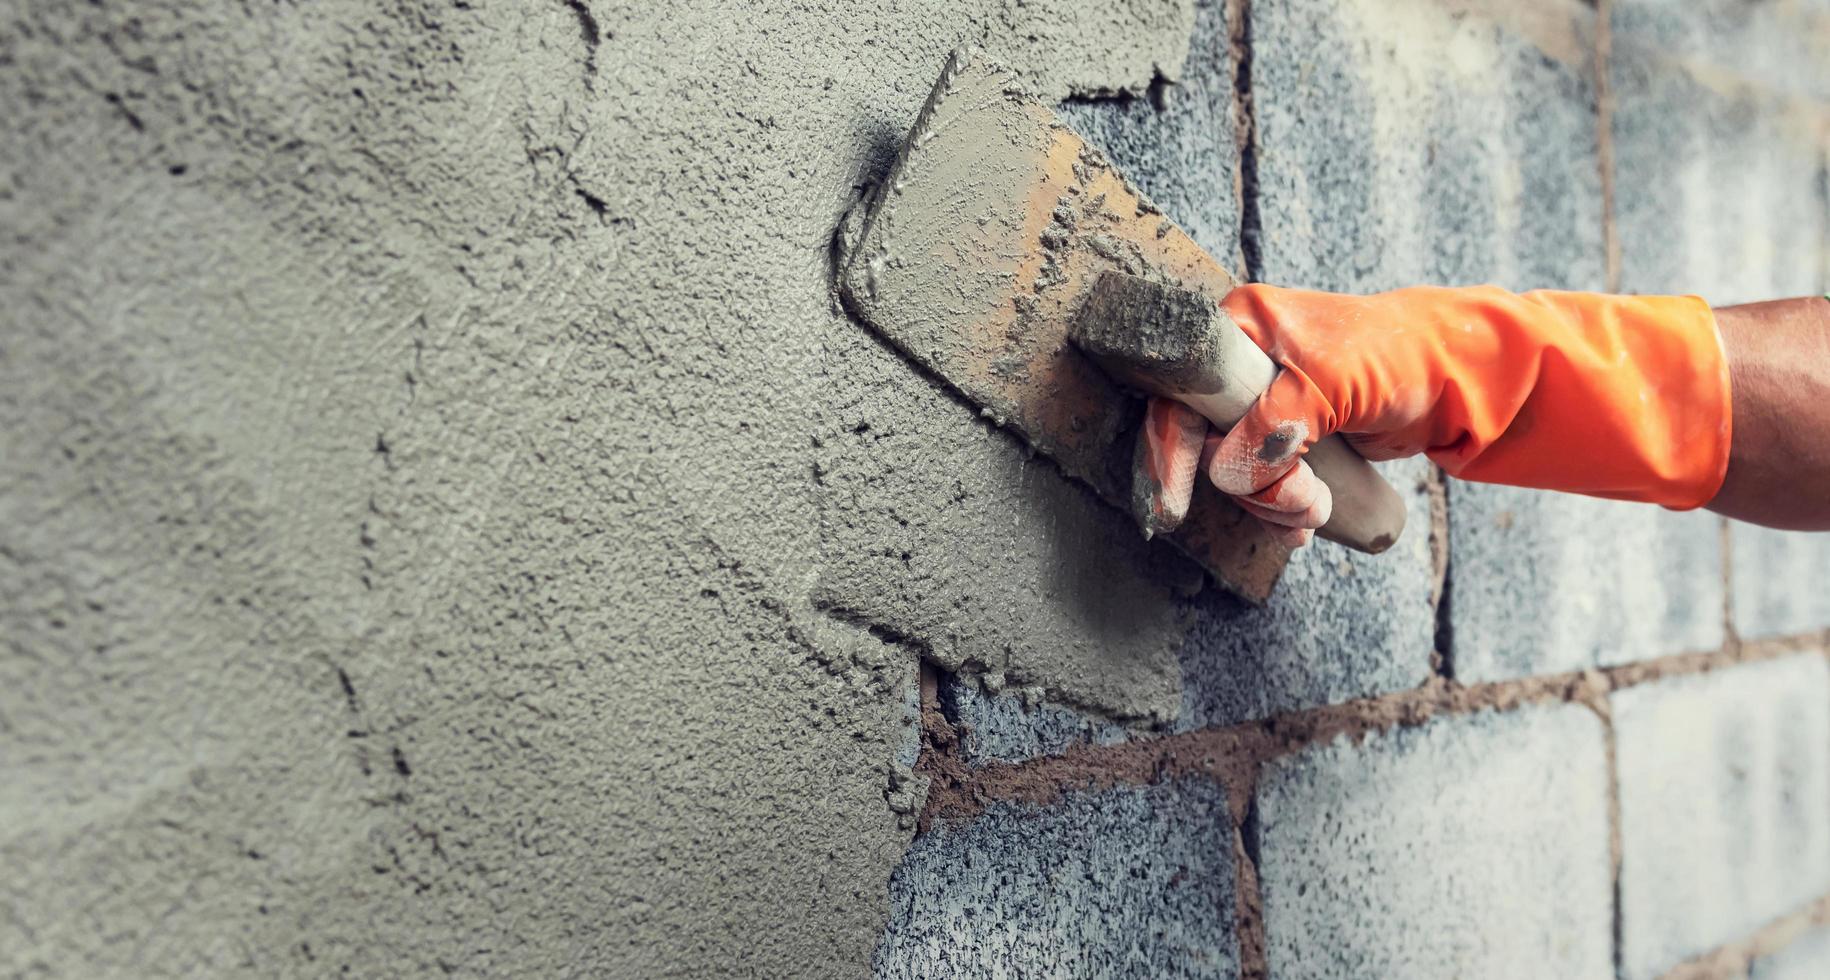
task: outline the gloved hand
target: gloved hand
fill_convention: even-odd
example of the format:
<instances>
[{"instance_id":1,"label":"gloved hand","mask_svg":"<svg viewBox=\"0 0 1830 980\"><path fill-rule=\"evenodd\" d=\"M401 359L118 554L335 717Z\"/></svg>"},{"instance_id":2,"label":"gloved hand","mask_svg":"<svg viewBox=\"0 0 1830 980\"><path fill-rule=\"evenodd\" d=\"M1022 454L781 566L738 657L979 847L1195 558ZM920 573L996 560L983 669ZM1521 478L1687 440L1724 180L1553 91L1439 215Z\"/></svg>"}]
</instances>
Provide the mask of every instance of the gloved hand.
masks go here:
<instances>
[{"instance_id":1,"label":"gloved hand","mask_svg":"<svg viewBox=\"0 0 1830 980\"><path fill-rule=\"evenodd\" d=\"M1283 370L1242 421L1222 437L1182 404L1158 398L1150 403L1141 465L1163 488L1151 507L1172 518L1185 511L1196 468L1253 514L1283 528L1288 544L1302 544L1332 511L1329 491L1300 459L1310 445L1338 430L1368 459L1383 460L1424 453L1452 476L1470 480L1574 492L1685 509L1707 504L1721 486L1728 462L1731 429L1728 367L1711 309L1698 297L1642 297L1547 291L1516 294L1493 287L1417 287L1361 297L1248 284L1232 291L1220 305Z\"/></svg>"}]
</instances>

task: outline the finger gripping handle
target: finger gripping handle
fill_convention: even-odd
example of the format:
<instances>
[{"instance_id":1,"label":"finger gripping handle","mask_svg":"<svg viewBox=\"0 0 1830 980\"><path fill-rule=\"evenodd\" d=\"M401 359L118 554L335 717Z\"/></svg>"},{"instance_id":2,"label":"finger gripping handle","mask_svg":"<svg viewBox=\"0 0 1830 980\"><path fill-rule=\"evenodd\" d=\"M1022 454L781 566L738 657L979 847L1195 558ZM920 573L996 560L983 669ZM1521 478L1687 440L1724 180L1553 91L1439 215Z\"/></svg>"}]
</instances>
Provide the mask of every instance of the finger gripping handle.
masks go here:
<instances>
[{"instance_id":1,"label":"finger gripping handle","mask_svg":"<svg viewBox=\"0 0 1830 980\"><path fill-rule=\"evenodd\" d=\"M1222 311L1203 294L1117 272L1101 274L1069 328L1070 339L1117 379L1150 394L1173 398L1195 409L1221 429L1231 429L1278 376L1278 366ZM1305 459L1334 495L1331 519L1317 532L1324 538L1367 553L1380 553L1390 547L1402 533L1407 515L1404 500L1376 469L1336 434L1311 445Z\"/></svg>"}]
</instances>

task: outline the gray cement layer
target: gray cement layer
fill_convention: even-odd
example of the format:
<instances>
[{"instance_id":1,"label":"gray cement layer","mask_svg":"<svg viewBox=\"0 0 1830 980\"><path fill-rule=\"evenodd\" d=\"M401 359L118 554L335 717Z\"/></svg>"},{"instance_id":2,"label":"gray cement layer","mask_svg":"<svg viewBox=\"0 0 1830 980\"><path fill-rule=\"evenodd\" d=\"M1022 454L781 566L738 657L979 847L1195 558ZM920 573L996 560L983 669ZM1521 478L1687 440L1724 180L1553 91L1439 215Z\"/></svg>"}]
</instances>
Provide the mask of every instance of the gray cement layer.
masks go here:
<instances>
[{"instance_id":1,"label":"gray cement layer","mask_svg":"<svg viewBox=\"0 0 1830 980\"><path fill-rule=\"evenodd\" d=\"M1121 518L1036 464L835 310L828 292L831 231L911 120L947 49L976 40L1050 95L1142 89L1180 66L1193 13L1186 5L975 2L752 4L736 19L724 4L566 4L490 11L425 3L245 7L173 0L127 6L24 5L0 24L0 111L10 126L0 167L0 725L0 962L8 973L71 975L856 975L864 972L885 916L885 882L908 840L911 649L1014 674L1103 710L1148 714L1177 701L1174 661L1126 646L1174 604ZM1091 624L1082 593L1111 596Z\"/></svg>"}]
</instances>

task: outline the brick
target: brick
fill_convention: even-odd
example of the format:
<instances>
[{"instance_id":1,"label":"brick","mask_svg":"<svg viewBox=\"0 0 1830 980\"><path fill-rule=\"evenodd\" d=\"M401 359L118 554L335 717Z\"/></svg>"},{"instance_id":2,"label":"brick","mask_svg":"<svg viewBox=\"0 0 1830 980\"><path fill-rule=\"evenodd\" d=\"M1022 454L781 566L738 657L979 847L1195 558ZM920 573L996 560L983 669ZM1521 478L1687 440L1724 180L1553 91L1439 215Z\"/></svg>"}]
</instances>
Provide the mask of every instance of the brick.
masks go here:
<instances>
[{"instance_id":1,"label":"brick","mask_svg":"<svg viewBox=\"0 0 1830 980\"><path fill-rule=\"evenodd\" d=\"M1102 150L1159 206L1199 244L1237 275L1239 219L1236 124L1233 112L1235 66L1231 54L1223 5L1219 0L1199 0L1188 57L1175 84L1160 86L1156 97L1080 101L1062 105L1058 112L1078 131Z\"/></svg>"},{"instance_id":2,"label":"brick","mask_svg":"<svg viewBox=\"0 0 1830 980\"><path fill-rule=\"evenodd\" d=\"M1263 277L1275 283L1368 292L1422 282L1494 282L1511 287L1602 288L1606 280L1593 60L1594 13L1579 3L1476 6L1427 1L1287 0L1252 5ZM1591 502L1458 483L1451 485L1448 573L1452 578L1451 660L1474 678L1513 676L1591 665L1597 651L1622 646L1584 608L1721 609L1721 597L1694 596L1694 574L1621 577L1589 560L1592 552L1607 551L1634 572L1642 566L1632 551L1653 534L1623 513ZM1321 594L1300 599L1339 607L1338 587L1405 602L1433 584L1423 560L1385 562L1353 584L1328 582ZM1396 648L1379 648L1388 659L1430 647L1435 629L1420 619L1407 625ZM1679 630L1683 643L1719 644L1721 616L1705 612ZM1688 551L1711 548L1712 536L1684 538Z\"/></svg>"},{"instance_id":3,"label":"brick","mask_svg":"<svg viewBox=\"0 0 1830 980\"><path fill-rule=\"evenodd\" d=\"M1277 713L1413 688L1429 676L1435 614L1431 603L1434 575L1429 542L1429 501L1423 485L1428 465L1419 459L1379 465L1407 499L1408 527L1398 543L1387 553L1369 557L1321 540L1295 554L1272 598L1259 608L1225 595L1209 594L1197 603L1196 625L1181 653L1184 705L1176 726L1181 729L1236 723Z\"/></svg>"},{"instance_id":4,"label":"brick","mask_svg":"<svg viewBox=\"0 0 1830 980\"><path fill-rule=\"evenodd\" d=\"M1830 929L1820 929L1795 940L1783 949L1772 954L1755 960L1750 971L1749 980L1822 980L1830 975Z\"/></svg>"},{"instance_id":5,"label":"brick","mask_svg":"<svg viewBox=\"0 0 1830 980\"><path fill-rule=\"evenodd\" d=\"M1695 74L1707 76L1735 76L1762 87L1806 97L1830 100L1830 5L1820 0L1778 3L1751 3L1746 0L1614 0L1612 22L1615 35L1643 46Z\"/></svg>"},{"instance_id":6,"label":"brick","mask_svg":"<svg viewBox=\"0 0 1830 980\"><path fill-rule=\"evenodd\" d=\"M890 882L891 919L873 960L878 978L1069 976L1105 976L1233 979L1239 970L1234 925L1233 833L1221 790L1210 782L1193 781L1074 794L1048 809L998 803L967 824L939 826L916 840Z\"/></svg>"},{"instance_id":7,"label":"brick","mask_svg":"<svg viewBox=\"0 0 1830 980\"><path fill-rule=\"evenodd\" d=\"M1620 889L1623 973L1628 979L1654 977L1687 958L1738 938L1823 893L1830 884L1830 671L1821 655L1813 653L1631 687L1612 694L1623 850Z\"/></svg>"},{"instance_id":8,"label":"brick","mask_svg":"<svg viewBox=\"0 0 1830 980\"><path fill-rule=\"evenodd\" d=\"M1643 505L1499 487L1473 488L1460 483L1451 485L1449 620L1452 632L1450 667L1457 679L1473 682L1578 670L1665 655L1720 648L1724 638L1720 519L1706 512L1676 513Z\"/></svg>"},{"instance_id":9,"label":"brick","mask_svg":"<svg viewBox=\"0 0 1830 980\"><path fill-rule=\"evenodd\" d=\"M1616 226L1621 245L1621 287L1629 292L1698 294L1716 305L1811 293L1822 289L1827 212L1822 183L1824 107L1739 73L1763 71L1754 63L1721 55L1714 63L1676 57L1665 46L1674 34L1702 37L1712 32L1723 4L1669 5L1627 2L1614 4L1614 38L1609 72L1615 100L1612 129L1616 167Z\"/></svg>"},{"instance_id":10,"label":"brick","mask_svg":"<svg viewBox=\"0 0 1830 980\"><path fill-rule=\"evenodd\" d=\"M1052 703L1044 702L1024 692L988 692L977 680L949 675L942 681L940 693L944 712L961 729L961 749L968 763L976 765L996 761L1017 761L1061 753L1071 747L1084 744L1114 744L1128 739L1135 729Z\"/></svg>"},{"instance_id":11,"label":"brick","mask_svg":"<svg viewBox=\"0 0 1830 980\"><path fill-rule=\"evenodd\" d=\"M1390 289L1423 281L1580 287L1601 282L1604 266L1593 69L1594 13L1576 0L1529 5L1451 3L1443 0L1262 0L1252 5L1254 91L1264 279L1283 284L1350 291Z\"/></svg>"},{"instance_id":12,"label":"brick","mask_svg":"<svg viewBox=\"0 0 1830 980\"><path fill-rule=\"evenodd\" d=\"M1830 226L1822 182L1824 109L1807 98L1830 74L1812 80L1809 68L1830 63L1808 49L1827 35L1811 25L1830 25L1830 7L1820 4L1671 3L1621 0L1612 5L1613 44L1609 70L1615 101L1611 127L1616 165L1616 227L1621 245L1621 287L1630 292L1699 294L1716 305L1811 293L1823 289L1825 242ZM1830 571L1830 546L1817 539L1757 529L1731 524L1732 585L1735 627L1745 637L1767 636L1830 626L1830 599L1820 598L1821 570ZM1700 538L1691 552L1701 560L1704 546Z\"/></svg>"},{"instance_id":13,"label":"brick","mask_svg":"<svg viewBox=\"0 0 1830 980\"><path fill-rule=\"evenodd\" d=\"M1597 715L1581 706L1559 705L1446 718L1353 742L1343 738L1275 762L1260 777L1252 835L1260 878L1269 971L1272 977L1342 978L1359 977L1607 978L1612 976L1610 859L1606 762L1603 731Z\"/></svg>"},{"instance_id":14,"label":"brick","mask_svg":"<svg viewBox=\"0 0 1830 980\"><path fill-rule=\"evenodd\" d=\"M1830 630L1830 535L1787 532L1732 522L1731 555L1734 624L1739 635L1747 640Z\"/></svg>"}]
</instances>

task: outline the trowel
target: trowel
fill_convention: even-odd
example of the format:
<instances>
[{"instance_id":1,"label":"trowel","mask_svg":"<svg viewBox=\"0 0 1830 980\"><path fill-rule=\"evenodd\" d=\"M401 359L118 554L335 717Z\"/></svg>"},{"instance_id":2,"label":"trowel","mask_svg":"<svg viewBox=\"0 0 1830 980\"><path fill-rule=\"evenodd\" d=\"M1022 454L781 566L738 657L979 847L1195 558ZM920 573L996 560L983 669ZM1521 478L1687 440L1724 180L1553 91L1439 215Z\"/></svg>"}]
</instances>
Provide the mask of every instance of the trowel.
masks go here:
<instances>
[{"instance_id":1,"label":"trowel","mask_svg":"<svg viewBox=\"0 0 1830 980\"><path fill-rule=\"evenodd\" d=\"M1237 280L1024 86L1017 75L974 51L952 54L885 178L849 219L842 234L837 288L847 310L1003 425L1148 528L1133 462L1146 394L1174 396L1224 428L1237 420L1277 374L1276 365L1215 306ZM1255 603L1267 599L1290 556L1267 528L1209 485L1200 483L1187 515L1166 537L1231 591ZM1307 458L1334 495L1334 511L1320 536L1369 553L1389 547L1404 527L1405 507L1397 492L1337 436L1313 446ZM1139 322L1139 308L1164 311L1161 322Z\"/></svg>"}]
</instances>

